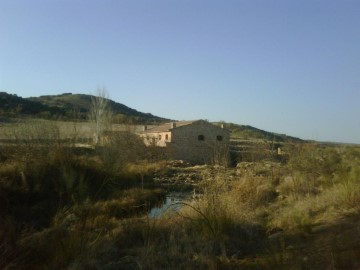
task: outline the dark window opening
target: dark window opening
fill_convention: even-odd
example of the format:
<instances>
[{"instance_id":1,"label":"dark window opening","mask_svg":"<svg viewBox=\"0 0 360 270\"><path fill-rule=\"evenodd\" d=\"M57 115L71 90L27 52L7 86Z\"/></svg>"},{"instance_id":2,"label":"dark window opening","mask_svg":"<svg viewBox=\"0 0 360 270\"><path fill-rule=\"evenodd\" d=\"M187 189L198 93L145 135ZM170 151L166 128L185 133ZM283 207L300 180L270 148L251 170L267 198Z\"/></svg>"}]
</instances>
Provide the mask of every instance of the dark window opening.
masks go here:
<instances>
[{"instance_id":1,"label":"dark window opening","mask_svg":"<svg viewBox=\"0 0 360 270\"><path fill-rule=\"evenodd\" d=\"M168 134L165 135L165 140L168 140Z\"/></svg>"},{"instance_id":2,"label":"dark window opening","mask_svg":"<svg viewBox=\"0 0 360 270\"><path fill-rule=\"evenodd\" d=\"M204 141L205 140L205 136L203 135L199 135L198 138L199 141Z\"/></svg>"},{"instance_id":3,"label":"dark window opening","mask_svg":"<svg viewBox=\"0 0 360 270\"><path fill-rule=\"evenodd\" d=\"M216 137L217 141L222 141L223 139L223 137L219 135Z\"/></svg>"}]
</instances>

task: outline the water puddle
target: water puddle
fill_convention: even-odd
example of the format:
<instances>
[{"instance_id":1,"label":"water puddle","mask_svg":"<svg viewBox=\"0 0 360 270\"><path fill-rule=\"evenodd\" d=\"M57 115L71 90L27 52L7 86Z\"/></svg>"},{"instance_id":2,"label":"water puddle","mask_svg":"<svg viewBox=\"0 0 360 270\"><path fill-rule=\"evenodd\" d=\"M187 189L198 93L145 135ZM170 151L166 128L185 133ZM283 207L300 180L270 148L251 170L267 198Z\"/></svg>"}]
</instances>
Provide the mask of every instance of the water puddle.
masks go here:
<instances>
[{"instance_id":1,"label":"water puddle","mask_svg":"<svg viewBox=\"0 0 360 270\"><path fill-rule=\"evenodd\" d=\"M169 193L166 197L162 205L155 207L154 207L149 211L148 216L151 218L156 218L161 216L165 214L166 213L173 212L177 212L183 206L181 203L189 199L191 194L187 193Z\"/></svg>"}]
</instances>

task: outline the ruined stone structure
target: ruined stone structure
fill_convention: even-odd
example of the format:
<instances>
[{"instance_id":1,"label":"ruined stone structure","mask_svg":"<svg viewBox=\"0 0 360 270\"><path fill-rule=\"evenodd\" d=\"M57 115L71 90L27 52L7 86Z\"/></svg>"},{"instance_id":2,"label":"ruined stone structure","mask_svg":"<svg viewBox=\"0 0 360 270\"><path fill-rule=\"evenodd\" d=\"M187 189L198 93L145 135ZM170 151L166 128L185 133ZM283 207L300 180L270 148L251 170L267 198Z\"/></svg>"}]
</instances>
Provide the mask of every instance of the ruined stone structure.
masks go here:
<instances>
[{"instance_id":1,"label":"ruined stone structure","mask_svg":"<svg viewBox=\"0 0 360 270\"><path fill-rule=\"evenodd\" d=\"M203 120L199 120L195 121L181 121L168 123L148 129L145 125L143 130L140 136L143 138L146 145L152 145L165 148L163 149L174 159L183 160L195 163L216 163L220 164L227 162L228 158L229 131L223 127L217 126Z\"/></svg>"}]
</instances>

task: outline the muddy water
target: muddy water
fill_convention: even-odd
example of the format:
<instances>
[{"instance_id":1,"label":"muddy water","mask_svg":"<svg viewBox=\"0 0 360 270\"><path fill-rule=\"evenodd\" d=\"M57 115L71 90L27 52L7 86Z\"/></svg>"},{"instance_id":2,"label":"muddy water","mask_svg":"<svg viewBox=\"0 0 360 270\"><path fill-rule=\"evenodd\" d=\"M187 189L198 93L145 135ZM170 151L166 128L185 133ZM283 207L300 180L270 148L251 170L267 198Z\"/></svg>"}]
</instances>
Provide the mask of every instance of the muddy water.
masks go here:
<instances>
[{"instance_id":1,"label":"muddy water","mask_svg":"<svg viewBox=\"0 0 360 270\"><path fill-rule=\"evenodd\" d=\"M191 193L177 192L168 193L165 199L161 205L154 207L149 211L148 216L151 218L156 218L161 216L165 214L165 213L169 213L179 211L179 209L183 206L182 203L190 199L191 197Z\"/></svg>"}]
</instances>

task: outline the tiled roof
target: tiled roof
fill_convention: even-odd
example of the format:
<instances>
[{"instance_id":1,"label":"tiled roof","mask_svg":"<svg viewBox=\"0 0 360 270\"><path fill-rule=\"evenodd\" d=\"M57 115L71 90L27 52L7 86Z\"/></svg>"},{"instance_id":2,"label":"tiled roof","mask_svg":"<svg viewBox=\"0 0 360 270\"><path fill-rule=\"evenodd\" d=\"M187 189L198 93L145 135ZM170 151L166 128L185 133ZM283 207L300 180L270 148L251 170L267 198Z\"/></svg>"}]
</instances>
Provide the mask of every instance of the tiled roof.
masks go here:
<instances>
[{"instance_id":1,"label":"tiled roof","mask_svg":"<svg viewBox=\"0 0 360 270\"><path fill-rule=\"evenodd\" d=\"M174 128L177 128L183 126L189 125L195 122L199 121L201 120L196 120L194 121L179 121L166 123L161 125L150 128L144 131L144 133L151 133L166 132L170 131L172 128L172 123L175 123L176 127Z\"/></svg>"}]
</instances>

